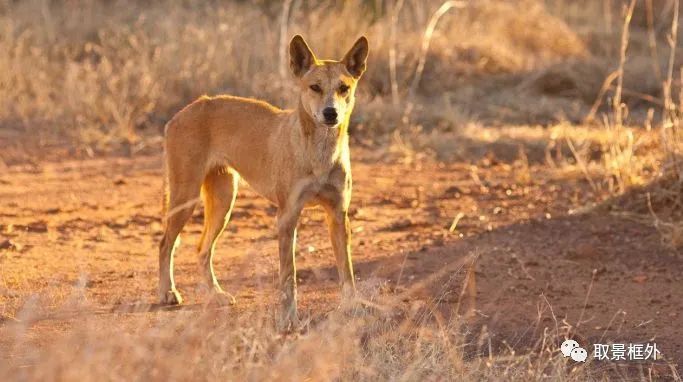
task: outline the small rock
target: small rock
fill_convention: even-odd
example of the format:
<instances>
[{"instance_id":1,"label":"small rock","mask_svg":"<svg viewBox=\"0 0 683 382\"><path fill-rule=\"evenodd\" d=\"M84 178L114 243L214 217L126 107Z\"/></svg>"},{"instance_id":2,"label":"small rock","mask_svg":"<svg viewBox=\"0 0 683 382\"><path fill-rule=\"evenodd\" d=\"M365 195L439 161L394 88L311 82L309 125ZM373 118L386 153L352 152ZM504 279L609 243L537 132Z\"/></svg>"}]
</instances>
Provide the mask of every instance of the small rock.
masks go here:
<instances>
[{"instance_id":1,"label":"small rock","mask_svg":"<svg viewBox=\"0 0 683 382\"><path fill-rule=\"evenodd\" d=\"M567 252L567 257L571 259L598 259L603 255L603 251L595 245L587 243L583 243L578 245L574 248L569 249Z\"/></svg>"},{"instance_id":2,"label":"small rock","mask_svg":"<svg viewBox=\"0 0 683 382\"><path fill-rule=\"evenodd\" d=\"M444 190L444 194L449 195L453 195L458 193L461 194L466 194L467 192L458 186L454 186L456 185L448 187Z\"/></svg>"},{"instance_id":3,"label":"small rock","mask_svg":"<svg viewBox=\"0 0 683 382\"><path fill-rule=\"evenodd\" d=\"M128 225L128 220L125 218L119 218L112 221L107 222L107 226L113 229L119 229L126 228Z\"/></svg>"},{"instance_id":4,"label":"small rock","mask_svg":"<svg viewBox=\"0 0 683 382\"><path fill-rule=\"evenodd\" d=\"M10 240L8 239L1 242L0 243L0 250L10 249L14 249L16 248L14 243Z\"/></svg>"},{"instance_id":5,"label":"small rock","mask_svg":"<svg viewBox=\"0 0 683 382\"><path fill-rule=\"evenodd\" d=\"M40 233L44 233L48 231L47 223L44 221L38 221L30 223L26 226L26 230L29 232Z\"/></svg>"},{"instance_id":6,"label":"small rock","mask_svg":"<svg viewBox=\"0 0 683 382\"><path fill-rule=\"evenodd\" d=\"M633 280L633 282L641 284L647 282L649 278L647 275L642 274L640 275L634 276L632 280Z\"/></svg>"},{"instance_id":7,"label":"small rock","mask_svg":"<svg viewBox=\"0 0 683 382\"><path fill-rule=\"evenodd\" d=\"M405 218L406 219L399 219L394 221L385 228L385 230L392 231L398 231L403 230L412 226L413 226L413 222L409 219Z\"/></svg>"}]
</instances>

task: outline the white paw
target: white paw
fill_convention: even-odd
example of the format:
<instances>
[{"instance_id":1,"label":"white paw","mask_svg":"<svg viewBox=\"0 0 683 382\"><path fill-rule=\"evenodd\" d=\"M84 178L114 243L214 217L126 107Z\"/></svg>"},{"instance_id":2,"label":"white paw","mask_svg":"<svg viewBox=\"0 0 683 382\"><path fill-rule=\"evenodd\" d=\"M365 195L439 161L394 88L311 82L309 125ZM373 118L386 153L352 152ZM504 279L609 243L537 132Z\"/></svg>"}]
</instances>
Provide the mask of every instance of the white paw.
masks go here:
<instances>
[{"instance_id":1,"label":"white paw","mask_svg":"<svg viewBox=\"0 0 683 382\"><path fill-rule=\"evenodd\" d=\"M160 299L160 304L165 305L178 305L182 304L183 299L178 291L174 289L173 289L161 294Z\"/></svg>"},{"instance_id":2,"label":"white paw","mask_svg":"<svg viewBox=\"0 0 683 382\"><path fill-rule=\"evenodd\" d=\"M232 305L236 304L236 298L231 294L222 290L222 289L218 288L213 290L210 295L210 303L216 304L220 306L225 306Z\"/></svg>"}]
</instances>

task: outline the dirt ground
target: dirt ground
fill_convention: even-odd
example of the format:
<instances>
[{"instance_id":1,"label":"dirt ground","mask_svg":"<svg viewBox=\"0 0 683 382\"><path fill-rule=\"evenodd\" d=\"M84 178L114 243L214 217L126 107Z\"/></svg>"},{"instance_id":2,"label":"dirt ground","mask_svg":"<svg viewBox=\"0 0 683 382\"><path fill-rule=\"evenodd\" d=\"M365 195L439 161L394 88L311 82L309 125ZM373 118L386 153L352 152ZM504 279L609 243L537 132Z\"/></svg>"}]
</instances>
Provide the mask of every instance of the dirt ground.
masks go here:
<instances>
[{"instance_id":1,"label":"dirt ground","mask_svg":"<svg viewBox=\"0 0 683 382\"><path fill-rule=\"evenodd\" d=\"M656 343L663 356L680 365L683 361L683 308L680 291L683 280L683 258L662 246L655 228L605 213L583 212L589 190L584 181L560 176L545 166L533 167L526 173L513 165L485 161L475 166L463 163L443 164L427 160L408 163L390 162L360 150L353 157L354 192L351 215L354 264L361 291L374 289L388 295L404 293L403 304L431 304L448 314L459 302L470 309L472 333L487 332L495 348L524 349L539 339L545 329L568 331L591 350L594 343ZM64 308L77 292L95 308L90 318L113 324L133 311L154 320L157 280L157 248L161 232L161 155L151 155L134 158L111 158L9 166L0 176L0 334L36 308L42 313L28 328L28 339L38 345L53 341L82 321L85 313L65 314ZM273 307L277 266L274 208L245 185L241 187L231 223L217 246L215 269L223 287L237 297L237 304L229 308L234 314ZM314 320L337 307L339 299L336 271L321 210L305 211L299 226L297 263L298 267L300 312ZM201 207L183 233L183 243L176 255L176 282L189 310L202 306L195 248L201 229ZM5 356L19 362L21 353L5 352ZM11 342L10 336L0 335L0 345ZM39 304L29 297L40 293Z\"/></svg>"}]
</instances>

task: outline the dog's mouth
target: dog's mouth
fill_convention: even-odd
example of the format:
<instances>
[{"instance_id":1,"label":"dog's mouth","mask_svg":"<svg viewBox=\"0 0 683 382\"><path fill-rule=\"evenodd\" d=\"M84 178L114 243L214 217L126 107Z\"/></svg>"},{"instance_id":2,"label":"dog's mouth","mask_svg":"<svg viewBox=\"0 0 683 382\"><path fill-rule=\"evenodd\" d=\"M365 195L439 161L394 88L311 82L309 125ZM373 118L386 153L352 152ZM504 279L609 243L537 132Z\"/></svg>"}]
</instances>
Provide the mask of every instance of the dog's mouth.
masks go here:
<instances>
[{"instance_id":1,"label":"dog's mouth","mask_svg":"<svg viewBox=\"0 0 683 382\"><path fill-rule=\"evenodd\" d=\"M336 127L338 125L338 121L326 121L322 123L329 127Z\"/></svg>"}]
</instances>

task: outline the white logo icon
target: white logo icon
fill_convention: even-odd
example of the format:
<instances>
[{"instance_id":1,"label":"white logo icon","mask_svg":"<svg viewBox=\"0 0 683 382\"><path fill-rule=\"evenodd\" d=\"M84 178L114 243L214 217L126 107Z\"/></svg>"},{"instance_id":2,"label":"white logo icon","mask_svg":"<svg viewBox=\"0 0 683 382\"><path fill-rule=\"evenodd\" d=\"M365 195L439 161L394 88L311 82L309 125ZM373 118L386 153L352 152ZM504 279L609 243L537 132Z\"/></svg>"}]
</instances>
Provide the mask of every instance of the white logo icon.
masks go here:
<instances>
[{"instance_id":1,"label":"white logo icon","mask_svg":"<svg viewBox=\"0 0 683 382\"><path fill-rule=\"evenodd\" d=\"M564 357L570 357L571 353L574 348L580 348L579 344L575 340L567 339L562 344L560 349Z\"/></svg>"},{"instance_id":2,"label":"white logo icon","mask_svg":"<svg viewBox=\"0 0 683 382\"><path fill-rule=\"evenodd\" d=\"M571 359L577 362L586 362L587 356L587 351L584 349L580 347L575 347L571 352Z\"/></svg>"},{"instance_id":3,"label":"white logo icon","mask_svg":"<svg viewBox=\"0 0 683 382\"><path fill-rule=\"evenodd\" d=\"M561 345L560 349L564 357L571 357L571 359L577 362L585 362L588 356L587 352L583 347L582 349L576 340L567 339Z\"/></svg>"}]
</instances>

